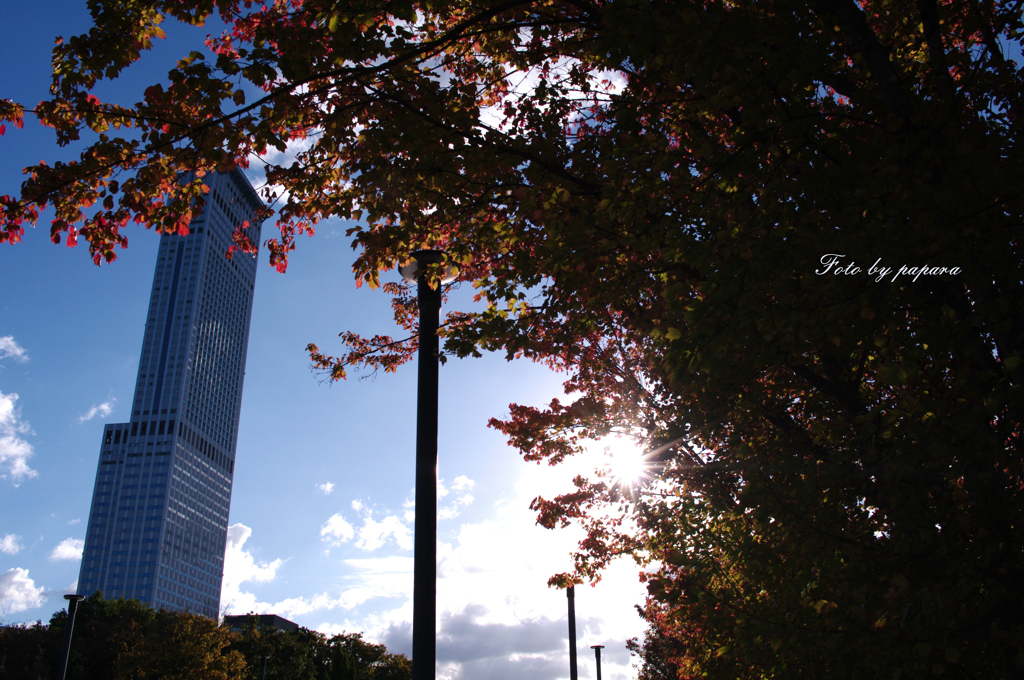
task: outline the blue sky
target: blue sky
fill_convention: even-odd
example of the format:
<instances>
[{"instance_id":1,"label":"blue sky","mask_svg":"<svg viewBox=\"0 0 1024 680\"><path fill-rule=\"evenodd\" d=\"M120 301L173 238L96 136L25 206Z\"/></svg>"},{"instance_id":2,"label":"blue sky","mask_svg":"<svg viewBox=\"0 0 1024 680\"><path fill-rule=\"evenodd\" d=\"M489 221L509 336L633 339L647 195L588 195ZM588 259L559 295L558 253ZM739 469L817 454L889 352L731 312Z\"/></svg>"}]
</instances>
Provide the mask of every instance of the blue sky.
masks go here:
<instances>
[{"instance_id":1,"label":"blue sky","mask_svg":"<svg viewBox=\"0 0 1024 680\"><path fill-rule=\"evenodd\" d=\"M339 331L397 334L386 295L355 287L345 223L327 222L293 254L287 274L275 273L261 253L245 381L222 608L276 613L323 632L360 631L404 654L410 649L415 370L410 364L396 374L326 385L310 372L304 348L310 341L337 355ZM46 214L18 245L0 245L0 582L0 617L6 623L50 618L76 580L103 424L128 420L158 236L137 226L128 231L129 247L112 266L94 267L84 244L74 249L49 243ZM579 536L570 530L554 532L534 527L530 499L570 489L570 477L602 463L602 453L557 470L525 463L486 422L507 412L509 402L539 405L561 394L561 377L540 366L495 356L450 362L441 369L439 475L443 479L439 526L439 678L568 678L565 594L545 587L548 575L569 568L569 552ZM52 38L84 32L90 24L84 1L11 4L0 27L0 96L32 105L46 96ZM644 629L633 608L645 595L632 563L619 563L599 586L576 589L582 677L593 677L592 644L604 644L603 675L611 680L636 676L623 643ZM115 84L104 84L100 96L131 103L210 31L165 24L169 39ZM52 134L27 117L24 131L8 128L0 143L0 194L17 194L25 164L68 157L72 151L55 147ZM466 308L471 294L460 290L449 305Z\"/></svg>"}]
</instances>

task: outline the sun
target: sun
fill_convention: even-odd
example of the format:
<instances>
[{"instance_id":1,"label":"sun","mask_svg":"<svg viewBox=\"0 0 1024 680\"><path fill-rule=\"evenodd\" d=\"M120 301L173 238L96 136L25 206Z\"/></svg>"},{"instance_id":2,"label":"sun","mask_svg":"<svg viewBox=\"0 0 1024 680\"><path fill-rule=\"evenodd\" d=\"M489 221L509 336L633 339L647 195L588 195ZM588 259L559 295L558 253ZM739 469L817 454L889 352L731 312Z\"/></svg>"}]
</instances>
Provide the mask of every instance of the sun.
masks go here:
<instances>
[{"instance_id":1,"label":"sun","mask_svg":"<svg viewBox=\"0 0 1024 680\"><path fill-rule=\"evenodd\" d=\"M606 468L616 483L629 486L635 485L648 477L649 467L645 452L631 439L623 437L617 437L605 441Z\"/></svg>"}]
</instances>

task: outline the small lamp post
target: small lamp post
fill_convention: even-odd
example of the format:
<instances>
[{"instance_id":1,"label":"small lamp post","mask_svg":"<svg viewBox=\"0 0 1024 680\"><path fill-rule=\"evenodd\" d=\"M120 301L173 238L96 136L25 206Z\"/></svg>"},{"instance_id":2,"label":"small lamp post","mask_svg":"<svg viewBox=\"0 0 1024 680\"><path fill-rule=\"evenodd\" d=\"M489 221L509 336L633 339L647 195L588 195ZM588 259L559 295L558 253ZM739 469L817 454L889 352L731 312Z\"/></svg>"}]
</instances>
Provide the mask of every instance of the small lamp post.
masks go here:
<instances>
[{"instance_id":1,"label":"small lamp post","mask_svg":"<svg viewBox=\"0 0 1024 680\"><path fill-rule=\"evenodd\" d=\"M65 680L75 618L78 605L82 600L86 599L85 596L76 594L68 594L63 597L69 601L64 640L56 676L57 680Z\"/></svg>"},{"instance_id":2,"label":"small lamp post","mask_svg":"<svg viewBox=\"0 0 1024 680\"><path fill-rule=\"evenodd\" d=\"M605 647L602 645L594 645L590 648L594 649L596 658L597 680L601 680L601 650Z\"/></svg>"},{"instance_id":3,"label":"small lamp post","mask_svg":"<svg viewBox=\"0 0 1024 680\"><path fill-rule=\"evenodd\" d=\"M405 280L418 282L419 323L415 509L414 546L412 680L433 680L435 672L436 644L436 567L438 384L439 342L437 334L441 303L441 286L431 287L424 275L427 265L443 263L444 255L441 251L419 250L412 253L410 262L399 269Z\"/></svg>"},{"instance_id":4,"label":"small lamp post","mask_svg":"<svg viewBox=\"0 0 1024 680\"><path fill-rule=\"evenodd\" d=\"M265 680L266 674L266 669L267 661L272 655L268 653L262 653L260 656L261 663L260 668L259 680Z\"/></svg>"},{"instance_id":5,"label":"small lamp post","mask_svg":"<svg viewBox=\"0 0 1024 680\"><path fill-rule=\"evenodd\" d=\"M576 624L574 594L574 586L571 585L566 589L568 601L568 613L570 668L570 680L578 680L577 654L576 633Z\"/></svg>"}]
</instances>

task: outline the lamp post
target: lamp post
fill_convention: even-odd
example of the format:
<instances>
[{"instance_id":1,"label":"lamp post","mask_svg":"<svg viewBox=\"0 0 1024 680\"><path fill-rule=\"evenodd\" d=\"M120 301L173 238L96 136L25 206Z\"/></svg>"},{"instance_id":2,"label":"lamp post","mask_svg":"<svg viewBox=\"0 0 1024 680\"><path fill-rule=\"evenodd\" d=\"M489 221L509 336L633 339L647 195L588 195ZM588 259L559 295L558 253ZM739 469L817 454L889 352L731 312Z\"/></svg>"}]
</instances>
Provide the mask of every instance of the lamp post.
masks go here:
<instances>
[{"instance_id":1,"label":"lamp post","mask_svg":"<svg viewBox=\"0 0 1024 680\"><path fill-rule=\"evenodd\" d=\"M64 680L66 676L66 671L68 662L74 622L78 605L86 596L74 594L68 594L63 597L69 601L64 640L56 676L57 680Z\"/></svg>"},{"instance_id":2,"label":"lamp post","mask_svg":"<svg viewBox=\"0 0 1024 680\"><path fill-rule=\"evenodd\" d=\"M432 289L424 275L427 265L442 263L444 256L441 251L419 250L411 254L413 259L399 270L406 280L418 282L419 326L415 505L412 672L412 680L433 680L435 671L436 643L435 637L436 607L437 441L438 419L438 380L439 342L437 333L441 303L441 286Z\"/></svg>"},{"instance_id":3,"label":"lamp post","mask_svg":"<svg viewBox=\"0 0 1024 680\"><path fill-rule=\"evenodd\" d=\"M260 667L259 680L265 680L266 674L266 669L267 661L272 655L268 653L262 653L260 656L261 663Z\"/></svg>"},{"instance_id":4,"label":"lamp post","mask_svg":"<svg viewBox=\"0 0 1024 680\"><path fill-rule=\"evenodd\" d=\"M595 650L596 662L597 674L596 676L597 680L601 680L601 649L605 646L601 645L594 645L590 647Z\"/></svg>"},{"instance_id":5,"label":"lamp post","mask_svg":"<svg viewBox=\"0 0 1024 680\"><path fill-rule=\"evenodd\" d=\"M570 585L567 589L568 607L569 643L570 661L570 680L577 680L578 676L577 659L576 630L574 595L574 586Z\"/></svg>"}]
</instances>

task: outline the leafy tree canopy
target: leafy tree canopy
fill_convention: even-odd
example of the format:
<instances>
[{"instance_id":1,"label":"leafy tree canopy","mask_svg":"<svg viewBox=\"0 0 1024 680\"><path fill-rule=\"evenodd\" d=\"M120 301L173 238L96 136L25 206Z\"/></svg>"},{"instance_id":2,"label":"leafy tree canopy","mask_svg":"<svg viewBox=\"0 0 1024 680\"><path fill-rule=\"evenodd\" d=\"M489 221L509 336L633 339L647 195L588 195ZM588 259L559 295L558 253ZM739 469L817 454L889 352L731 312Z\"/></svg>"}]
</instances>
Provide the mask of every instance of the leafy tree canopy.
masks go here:
<instances>
[{"instance_id":1,"label":"leafy tree canopy","mask_svg":"<svg viewBox=\"0 0 1024 680\"><path fill-rule=\"evenodd\" d=\"M445 327L446 352L464 356L495 348L566 370L570 401L541 408L514 405L506 421L493 421L530 460L556 462L580 450L581 440L617 431L635 433L652 451L648 483L629 489L608 478L578 479L575 492L534 502L546 527L579 520L589 528L574 571L555 583L596 577L611 556L630 552L644 565L651 595L644 612L661 637L653 647L686 677L1016 677L1024 666L1021 429L1024 307L1021 242L1021 3L993 0L735 0L365 1L91 0L96 28L55 47L52 97L32 110L66 144L86 134L89 145L76 162L33 166L19 196L0 197L0 235L13 243L44 206L53 207L53 240L84 235L97 262L113 260L131 221L182 234L203 201L200 177L293 146L295 162L266 165L267 195L278 210L279 237L269 242L271 263L283 270L297 237L328 217L364 219L353 231L357 279L370 284L416 247L444 248L460 279L477 287L483 311L450 314ZM163 17L200 24L216 15L229 29L207 41L213 55L192 52L132 107L101 101L91 91L100 79L114 78L161 34ZM352 362L392 371L416 344L344 334L349 351L336 359L310 346L314 364L339 379ZM413 324L412 303L401 286L391 286L398 320ZM5 100L0 119L20 124L26 109Z\"/></svg>"},{"instance_id":2,"label":"leafy tree canopy","mask_svg":"<svg viewBox=\"0 0 1024 680\"><path fill-rule=\"evenodd\" d=\"M304 628L289 632L253 625L237 632L204 617L182 612L155 610L136 600L105 600L98 592L81 603L77 612L67 675L68 680L258 680L262 658L267 657L266 677L270 680L411 680L411 664L404 655L389 653L384 646L364 641L360 633L344 633L331 638ZM53 680L64 637L67 612L62 609L54 614L47 626L39 622L31 626L0 626L0 680Z\"/></svg>"},{"instance_id":3,"label":"leafy tree canopy","mask_svg":"<svg viewBox=\"0 0 1024 680\"><path fill-rule=\"evenodd\" d=\"M329 638L320 633L303 628L293 632L283 632L268 626L257 626L254 618L253 624L244 628L232 644L232 648L242 653L248 664L247 680L258 680L262 656L267 656L266 676L275 680L411 680L411 664L405 655L389 653L385 646L364 641L360 633L342 633Z\"/></svg>"},{"instance_id":4,"label":"leafy tree canopy","mask_svg":"<svg viewBox=\"0 0 1024 680\"><path fill-rule=\"evenodd\" d=\"M144 680L150 678L173 680L234 680L244 674L246 666L241 652L228 648L233 638L231 632L210 619L192 614L155 610L136 600L106 600L97 592L80 603L77 610L67 671L67 680ZM48 626L19 627L15 626L0 628L0 679L49 680L54 677L63 642L67 611L61 610L53 615Z\"/></svg>"}]
</instances>

